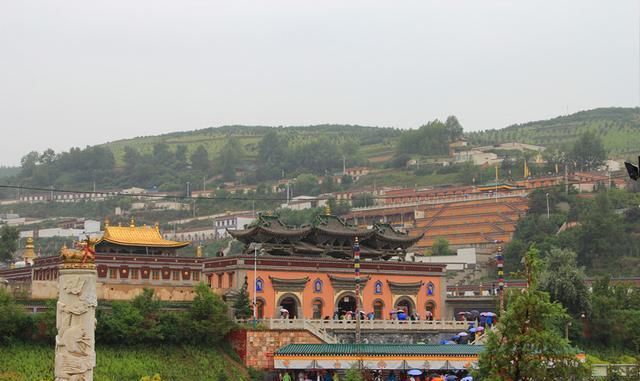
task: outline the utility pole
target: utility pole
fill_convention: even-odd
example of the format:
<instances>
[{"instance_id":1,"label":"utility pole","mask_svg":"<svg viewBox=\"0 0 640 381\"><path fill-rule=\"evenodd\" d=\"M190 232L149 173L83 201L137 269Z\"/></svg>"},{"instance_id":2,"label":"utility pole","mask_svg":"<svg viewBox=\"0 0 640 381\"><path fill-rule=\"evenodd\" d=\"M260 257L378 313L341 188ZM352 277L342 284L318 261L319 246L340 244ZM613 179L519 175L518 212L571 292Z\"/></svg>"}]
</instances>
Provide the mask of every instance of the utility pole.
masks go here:
<instances>
[{"instance_id":1,"label":"utility pole","mask_svg":"<svg viewBox=\"0 0 640 381\"><path fill-rule=\"evenodd\" d=\"M343 154L342 160L343 158L343 176L347 175L346 174L346 158Z\"/></svg>"},{"instance_id":2,"label":"utility pole","mask_svg":"<svg viewBox=\"0 0 640 381\"><path fill-rule=\"evenodd\" d=\"M566 163L565 161L564 170L564 175L565 191L565 195L568 195L569 184L568 183L568 168Z\"/></svg>"}]
</instances>

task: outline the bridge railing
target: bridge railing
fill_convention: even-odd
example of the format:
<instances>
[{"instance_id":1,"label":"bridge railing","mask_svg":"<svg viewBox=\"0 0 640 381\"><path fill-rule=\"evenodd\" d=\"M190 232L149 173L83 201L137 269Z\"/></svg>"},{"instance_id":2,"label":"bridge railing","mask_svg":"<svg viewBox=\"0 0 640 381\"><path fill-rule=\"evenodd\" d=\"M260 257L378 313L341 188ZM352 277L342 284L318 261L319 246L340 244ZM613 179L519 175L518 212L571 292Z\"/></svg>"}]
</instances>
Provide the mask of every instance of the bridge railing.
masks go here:
<instances>
[{"instance_id":1,"label":"bridge railing","mask_svg":"<svg viewBox=\"0 0 640 381\"><path fill-rule=\"evenodd\" d=\"M447 331L465 330L468 326L468 323L464 321L440 320L419 320L415 321L407 320L403 321L397 320L361 320L360 325L362 330L420 330ZM356 325L356 320L333 320L311 319L260 319L256 322L265 328L274 329L306 329L309 324L317 328L331 331L354 330ZM238 323L249 325L253 323L253 319L246 319L242 320L237 320Z\"/></svg>"}]
</instances>

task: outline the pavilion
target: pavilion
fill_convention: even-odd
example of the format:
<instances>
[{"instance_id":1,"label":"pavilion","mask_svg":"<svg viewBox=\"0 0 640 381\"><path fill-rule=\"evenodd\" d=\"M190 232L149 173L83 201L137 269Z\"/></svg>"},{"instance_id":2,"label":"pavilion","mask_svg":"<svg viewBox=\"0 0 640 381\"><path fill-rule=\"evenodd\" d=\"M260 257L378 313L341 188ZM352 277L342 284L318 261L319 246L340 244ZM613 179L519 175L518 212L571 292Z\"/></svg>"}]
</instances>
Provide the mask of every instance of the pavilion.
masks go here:
<instances>
[{"instance_id":1,"label":"pavilion","mask_svg":"<svg viewBox=\"0 0 640 381\"><path fill-rule=\"evenodd\" d=\"M469 370L477 365L479 355L485 348L481 345L446 345L424 344L290 344L278 349L274 355L275 369L304 370L317 370L321 369L330 370L344 370L358 366L365 369L379 369L385 371L393 370L398 371L411 369L430 370Z\"/></svg>"}]
</instances>

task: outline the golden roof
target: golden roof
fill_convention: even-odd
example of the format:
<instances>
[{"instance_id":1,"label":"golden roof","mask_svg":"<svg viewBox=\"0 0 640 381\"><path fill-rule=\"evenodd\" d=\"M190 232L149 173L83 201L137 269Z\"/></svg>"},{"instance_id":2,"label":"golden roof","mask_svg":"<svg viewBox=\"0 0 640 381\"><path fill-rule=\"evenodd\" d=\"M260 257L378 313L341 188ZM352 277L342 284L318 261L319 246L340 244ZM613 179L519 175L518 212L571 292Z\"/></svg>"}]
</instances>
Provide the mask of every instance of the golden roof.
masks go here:
<instances>
[{"instance_id":1,"label":"golden roof","mask_svg":"<svg viewBox=\"0 0 640 381\"><path fill-rule=\"evenodd\" d=\"M189 242L179 242L164 239L157 227L138 226L132 225L124 227L122 226L105 226L104 236L96 243L107 242L115 244L128 246L151 247L180 248L189 245Z\"/></svg>"}]
</instances>

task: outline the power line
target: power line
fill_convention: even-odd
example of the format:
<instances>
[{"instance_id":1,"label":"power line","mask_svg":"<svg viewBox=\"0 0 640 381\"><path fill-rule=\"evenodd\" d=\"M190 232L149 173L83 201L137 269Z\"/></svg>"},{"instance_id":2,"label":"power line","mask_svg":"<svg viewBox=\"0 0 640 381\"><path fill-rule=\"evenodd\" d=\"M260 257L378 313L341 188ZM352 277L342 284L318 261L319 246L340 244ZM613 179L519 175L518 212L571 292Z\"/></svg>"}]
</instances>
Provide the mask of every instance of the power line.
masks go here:
<instances>
[{"instance_id":1,"label":"power line","mask_svg":"<svg viewBox=\"0 0 640 381\"><path fill-rule=\"evenodd\" d=\"M268 197L238 196L234 195L219 197L221 196L199 196L160 194L146 193L130 193L103 191L89 191L73 189L61 189L50 187L45 188L41 187L11 185L7 184L0 184L0 189L6 189L34 191L44 192L53 194L57 193L76 194L89 194L101 197L105 195L108 197L138 197L162 199L201 200L222 201L226 200L237 201L282 201L287 202L291 200L286 197ZM393 195L389 196L370 194L369 198L377 200L412 198L411 196ZM306 198L300 201L327 201L336 197L331 196L319 196ZM552 185L533 188L530 190L540 189L542 190L556 188L559 185ZM610 176L611 180L627 177L623 173ZM452 195L439 198L439 199L456 198L461 195ZM441 188L445 192L447 188Z\"/></svg>"}]
</instances>

